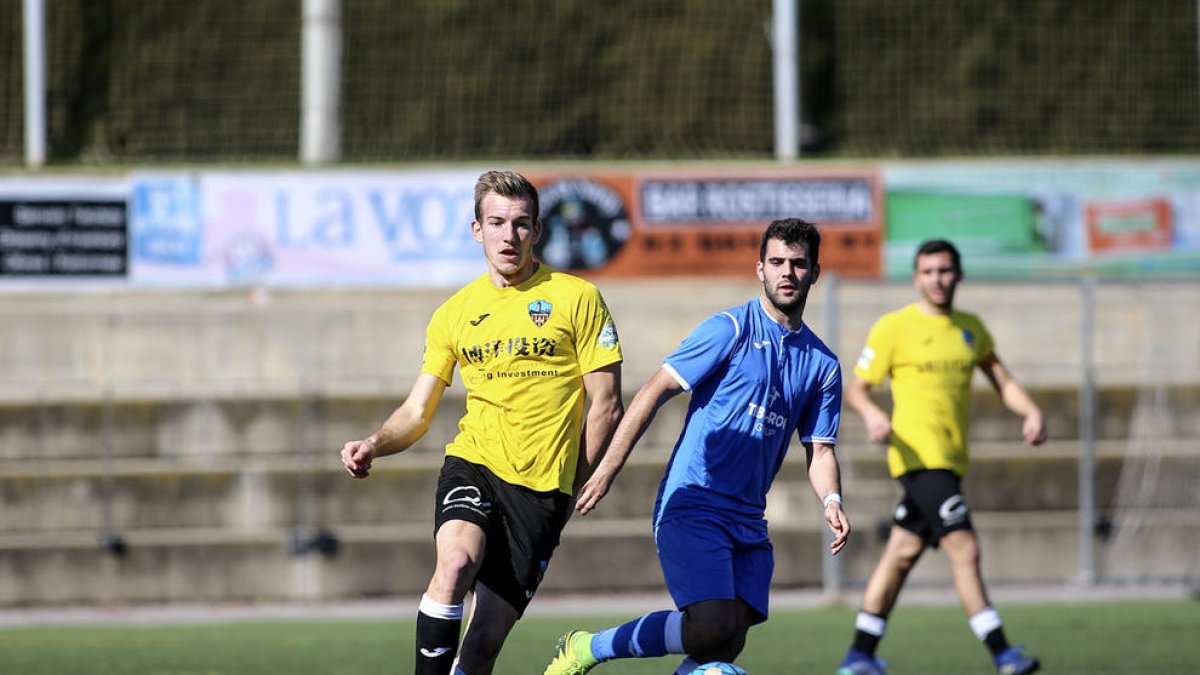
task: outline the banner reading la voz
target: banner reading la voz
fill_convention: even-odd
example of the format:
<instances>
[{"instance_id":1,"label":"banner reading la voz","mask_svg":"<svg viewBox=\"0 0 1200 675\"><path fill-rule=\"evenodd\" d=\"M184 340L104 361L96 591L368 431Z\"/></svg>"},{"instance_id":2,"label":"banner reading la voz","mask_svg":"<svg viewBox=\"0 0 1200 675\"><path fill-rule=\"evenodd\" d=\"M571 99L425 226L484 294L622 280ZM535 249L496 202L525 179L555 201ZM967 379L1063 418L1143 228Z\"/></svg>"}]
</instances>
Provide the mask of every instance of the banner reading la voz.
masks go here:
<instances>
[{"instance_id":1,"label":"banner reading la voz","mask_svg":"<svg viewBox=\"0 0 1200 675\"><path fill-rule=\"evenodd\" d=\"M274 287L397 286L458 286L484 271L480 249L471 236L474 183L482 169L436 173L400 172L250 173L232 172L134 176L131 201L133 281L156 286L195 286L262 285ZM819 222L827 233L823 264L850 276L878 276L880 231L877 182L872 172L771 172L730 176L692 173L529 174L539 188L544 231L535 251L541 259L558 268L596 276L634 276L744 274L753 269L762 230L770 219L795 215Z\"/></svg>"}]
</instances>

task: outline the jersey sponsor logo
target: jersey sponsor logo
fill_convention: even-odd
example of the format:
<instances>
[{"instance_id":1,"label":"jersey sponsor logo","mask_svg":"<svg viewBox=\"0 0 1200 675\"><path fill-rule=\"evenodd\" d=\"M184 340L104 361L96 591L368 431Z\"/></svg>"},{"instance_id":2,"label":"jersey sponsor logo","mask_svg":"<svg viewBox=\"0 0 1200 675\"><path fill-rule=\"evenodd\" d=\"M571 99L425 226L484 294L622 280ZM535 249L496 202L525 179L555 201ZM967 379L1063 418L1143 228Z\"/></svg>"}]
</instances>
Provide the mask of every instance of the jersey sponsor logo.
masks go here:
<instances>
[{"instance_id":1,"label":"jersey sponsor logo","mask_svg":"<svg viewBox=\"0 0 1200 675\"><path fill-rule=\"evenodd\" d=\"M483 320L490 316L490 312L482 314L476 319L469 321L470 325L477 326L481 324Z\"/></svg>"},{"instance_id":2,"label":"jersey sponsor logo","mask_svg":"<svg viewBox=\"0 0 1200 675\"><path fill-rule=\"evenodd\" d=\"M551 357L555 355L557 340L546 337L511 337L507 339L492 340L460 349L463 359L468 362L477 365L485 363L500 356L527 357Z\"/></svg>"},{"instance_id":3,"label":"jersey sponsor logo","mask_svg":"<svg viewBox=\"0 0 1200 675\"><path fill-rule=\"evenodd\" d=\"M436 658L441 656L450 652L452 648L446 647L440 647L432 649L433 650L422 647L420 649L420 653L427 658Z\"/></svg>"},{"instance_id":4,"label":"jersey sponsor logo","mask_svg":"<svg viewBox=\"0 0 1200 675\"><path fill-rule=\"evenodd\" d=\"M768 409L780 398L781 393L773 386L768 394L768 402L766 406L761 406L754 403L748 403L748 413L757 420L754 426L754 430L767 436L772 436L787 425L787 417Z\"/></svg>"},{"instance_id":5,"label":"jersey sponsor logo","mask_svg":"<svg viewBox=\"0 0 1200 675\"><path fill-rule=\"evenodd\" d=\"M550 316L552 311L552 304L544 300L535 300L528 305L529 316L535 325L540 328L544 325Z\"/></svg>"},{"instance_id":6,"label":"jersey sponsor logo","mask_svg":"<svg viewBox=\"0 0 1200 675\"><path fill-rule=\"evenodd\" d=\"M959 524L965 521L969 514L969 510L964 498L960 495L956 494L944 501L940 506L938 510L939 517L942 521L943 525L947 527Z\"/></svg>"},{"instance_id":7,"label":"jersey sponsor logo","mask_svg":"<svg viewBox=\"0 0 1200 675\"><path fill-rule=\"evenodd\" d=\"M975 366L975 362L970 359L946 359L936 361L932 360L914 363L914 367L921 373L951 373L958 372L966 374L971 374Z\"/></svg>"},{"instance_id":8,"label":"jersey sponsor logo","mask_svg":"<svg viewBox=\"0 0 1200 675\"><path fill-rule=\"evenodd\" d=\"M768 341L751 341L754 348L762 350L771 343Z\"/></svg>"},{"instance_id":9,"label":"jersey sponsor logo","mask_svg":"<svg viewBox=\"0 0 1200 675\"><path fill-rule=\"evenodd\" d=\"M610 320L605 325L601 331L597 339L597 343L602 347L611 349L619 343L619 337L614 323Z\"/></svg>"}]
</instances>

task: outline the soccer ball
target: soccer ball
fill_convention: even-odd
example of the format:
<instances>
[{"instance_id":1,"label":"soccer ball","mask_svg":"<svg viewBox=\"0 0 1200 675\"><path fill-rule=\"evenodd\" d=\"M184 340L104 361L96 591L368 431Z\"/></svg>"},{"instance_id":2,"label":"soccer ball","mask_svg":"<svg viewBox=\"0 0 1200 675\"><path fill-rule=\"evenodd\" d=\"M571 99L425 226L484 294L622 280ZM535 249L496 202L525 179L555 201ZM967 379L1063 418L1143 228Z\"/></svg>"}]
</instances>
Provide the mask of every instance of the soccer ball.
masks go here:
<instances>
[{"instance_id":1,"label":"soccer ball","mask_svg":"<svg viewBox=\"0 0 1200 675\"><path fill-rule=\"evenodd\" d=\"M695 669L690 675L747 675L746 671L735 665L730 663L718 662L711 662L702 665Z\"/></svg>"}]
</instances>

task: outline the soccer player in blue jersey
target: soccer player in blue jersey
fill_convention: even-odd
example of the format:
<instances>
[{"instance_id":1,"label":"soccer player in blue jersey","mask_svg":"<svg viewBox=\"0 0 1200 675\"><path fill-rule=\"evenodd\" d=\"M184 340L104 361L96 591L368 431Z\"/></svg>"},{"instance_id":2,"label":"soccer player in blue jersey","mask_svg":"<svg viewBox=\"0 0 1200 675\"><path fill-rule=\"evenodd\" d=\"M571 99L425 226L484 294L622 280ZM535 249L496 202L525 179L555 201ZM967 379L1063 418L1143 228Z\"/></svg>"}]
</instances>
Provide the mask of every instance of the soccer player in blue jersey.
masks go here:
<instances>
[{"instance_id":1,"label":"soccer player in blue jersey","mask_svg":"<svg viewBox=\"0 0 1200 675\"><path fill-rule=\"evenodd\" d=\"M838 358L802 321L808 291L819 275L819 232L813 224L797 219L774 220L763 234L756 274L762 283L762 294L742 305L714 314L699 325L664 362L660 370L635 394L599 466L578 493L576 508L583 515L594 509L662 404L684 390L691 394L687 417L660 487L653 515L654 533L666 584L678 610L657 611L600 632L571 631L564 636L544 675L579 675L601 662L622 658L686 654L676 673L691 673L699 664L715 661L732 662L742 650L749 628L768 617L768 594L774 563L764 512L767 492L779 469L795 429L806 452L810 481L824 508L824 518L834 535L830 550L835 555L845 547L851 526L841 506L839 465L834 450L840 419L842 384Z\"/></svg>"}]
</instances>

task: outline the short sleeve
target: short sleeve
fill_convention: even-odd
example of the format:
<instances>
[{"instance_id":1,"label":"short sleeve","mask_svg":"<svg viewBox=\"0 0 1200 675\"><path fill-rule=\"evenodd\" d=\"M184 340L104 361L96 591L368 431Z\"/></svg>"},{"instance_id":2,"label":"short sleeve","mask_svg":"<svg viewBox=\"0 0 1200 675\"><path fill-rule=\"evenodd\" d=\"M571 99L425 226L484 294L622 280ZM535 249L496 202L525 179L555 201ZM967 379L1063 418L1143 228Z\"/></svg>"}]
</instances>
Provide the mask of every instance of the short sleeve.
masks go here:
<instances>
[{"instance_id":1,"label":"short sleeve","mask_svg":"<svg viewBox=\"0 0 1200 675\"><path fill-rule=\"evenodd\" d=\"M735 318L727 311L711 316L694 329L683 341L676 350L665 359L663 367L668 370L684 389L688 391L708 377L722 364L729 360L741 329Z\"/></svg>"},{"instance_id":2,"label":"short sleeve","mask_svg":"<svg viewBox=\"0 0 1200 675\"><path fill-rule=\"evenodd\" d=\"M797 431L802 442L816 442L835 446L840 426L840 414L842 406L842 377L840 365L834 362L821 380L819 392L811 401L805 412Z\"/></svg>"},{"instance_id":3,"label":"short sleeve","mask_svg":"<svg viewBox=\"0 0 1200 675\"><path fill-rule=\"evenodd\" d=\"M609 365L622 361L623 357L615 323L598 289L590 283L585 284L579 298L575 313L576 321L575 329L576 349L580 370L584 374L592 372Z\"/></svg>"},{"instance_id":4,"label":"short sleeve","mask_svg":"<svg viewBox=\"0 0 1200 675\"><path fill-rule=\"evenodd\" d=\"M994 340L992 336L982 321L977 321L978 331L978 336L977 343L978 347L977 356L977 363L981 363L992 355L995 349Z\"/></svg>"},{"instance_id":5,"label":"short sleeve","mask_svg":"<svg viewBox=\"0 0 1200 675\"><path fill-rule=\"evenodd\" d=\"M450 321L446 305L442 305L434 313L426 329L426 336L420 372L431 374L444 382L448 385L452 384L453 370L457 360L454 349Z\"/></svg>"},{"instance_id":6,"label":"short sleeve","mask_svg":"<svg viewBox=\"0 0 1200 675\"><path fill-rule=\"evenodd\" d=\"M892 366L892 356L894 348L894 338L890 322L884 317L875 323L868 335L866 343L855 365L854 373L864 381L874 386L880 385L888 375Z\"/></svg>"}]
</instances>

